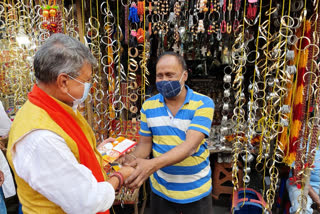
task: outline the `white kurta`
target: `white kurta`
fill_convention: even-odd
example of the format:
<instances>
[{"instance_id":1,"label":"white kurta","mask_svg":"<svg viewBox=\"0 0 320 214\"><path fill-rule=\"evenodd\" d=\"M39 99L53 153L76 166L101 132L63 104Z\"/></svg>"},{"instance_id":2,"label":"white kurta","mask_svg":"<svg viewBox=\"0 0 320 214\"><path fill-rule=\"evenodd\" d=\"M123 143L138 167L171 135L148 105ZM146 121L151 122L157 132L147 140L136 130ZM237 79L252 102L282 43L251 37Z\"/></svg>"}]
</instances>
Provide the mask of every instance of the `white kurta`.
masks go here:
<instances>
[{"instance_id":1,"label":"white kurta","mask_svg":"<svg viewBox=\"0 0 320 214\"><path fill-rule=\"evenodd\" d=\"M113 186L107 182L98 182L89 169L83 165L78 163L75 157L66 143L59 135L47 130L35 130L28 134L18 142L13 150L13 164L18 175L23 179L35 190L46 197L47 199L60 206L66 213L75 214L91 214L107 210L112 206L115 198L115 192Z\"/></svg>"},{"instance_id":2,"label":"white kurta","mask_svg":"<svg viewBox=\"0 0 320 214\"><path fill-rule=\"evenodd\" d=\"M7 115L4 109L2 102L0 100L0 136L3 137L7 136L9 132L11 125L12 122Z\"/></svg>"},{"instance_id":3,"label":"white kurta","mask_svg":"<svg viewBox=\"0 0 320 214\"><path fill-rule=\"evenodd\" d=\"M15 195L16 193L15 187L14 184L13 177L10 170L9 166L5 157L3 153L0 150L0 169L4 174L4 182L2 186L3 191L5 198L7 198Z\"/></svg>"},{"instance_id":4,"label":"white kurta","mask_svg":"<svg viewBox=\"0 0 320 214\"><path fill-rule=\"evenodd\" d=\"M11 197L12 196L16 194L16 192L13 179L9 166L5 157L1 150L0 152L0 169L4 174L4 182L2 186L5 198ZM0 102L0 136L3 137L7 136L9 132L11 125L12 122L8 117L5 111L1 101Z\"/></svg>"}]
</instances>

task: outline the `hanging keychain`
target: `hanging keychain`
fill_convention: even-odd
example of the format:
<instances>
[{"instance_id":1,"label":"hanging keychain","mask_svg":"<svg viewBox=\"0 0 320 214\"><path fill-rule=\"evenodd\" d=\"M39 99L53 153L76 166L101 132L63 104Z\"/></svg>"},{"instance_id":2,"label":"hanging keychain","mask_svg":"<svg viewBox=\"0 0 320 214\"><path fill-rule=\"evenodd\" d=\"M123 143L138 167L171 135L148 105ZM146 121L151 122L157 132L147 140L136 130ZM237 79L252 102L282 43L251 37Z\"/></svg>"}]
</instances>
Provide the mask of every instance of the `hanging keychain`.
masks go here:
<instances>
[{"instance_id":1,"label":"hanging keychain","mask_svg":"<svg viewBox=\"0 0 320 214\"><path fill-rule=\"evenodd\" d=\"M257 6L258 0L248 0L249 4L247 10L247 18L250 20L254 20L256 18L257 10Z\"/></svg>"},{"instance_id":2,"label":"hanging keychain","mask_svg":"<svg viewBox=\"0 0 320 214\"><path fill-rule=\"evenodd\" d=\"M43 18L42 25L43 28L48 30L48 31L53 33L57 32L57 28L58 24L56 19L57 15L58 6L56 6L56 0L54 0L52 6L51 4L51 0L49 0L48 5L40 7L42 8L42 14Z\"/></svg>"},{"instance_id":3,"label":"hanging keychain","mask_svg":"<svg viewBox=\"0 0 320 214\"><path fill-rule=\"evenodd\" d=\"M137 10L137 15L140 16L140 23L144 22L143 21L143 17L145 9L144 1L138 1Z\"/></svg>"},{"instance_id":4,"label":"hanging keychain","mask_svg":"<svg viewBox=\"0 0 320 214\"><path fill-rule=\"evenodd\" d=\"M220 32L222 33L226 33L227 29L226 18L225 19L226 7L226 0L223 0L223 19L220 25Z\"/></svg>"},{"instance_id":5,"label":"hanging keychain","mask_svg":"<svg viewBox=\"0 0 320 214\"><path fill-rule=\"evenodd\" d=\"M132 2L131 7L129 9L129 21L133 22L134 23L138 23L140 21L138 15L138 10L135 2Z\"/></svg>"},{"instance_id":6,"label":"hanging keychain","mask_svg":"<svg viewBox=\"0 0 320 214\"><path fill-rule=\"evenodd\" d=\"M232 24L231 18L232 6L233 8L232 0L229 0L228 8L227 8L229 13L228 17L227 26L227 32L229 35L232 31L232 26L231 22Z\"/></svg>"},{"instance_id":7,"label":"hanging keychain","mask_svg":"<svg viewBox=\"0 0 320 214\"><path fill-rule=\"evenodd\" d=\"M174 12L176 19L176 24L174 26L174 34L175 44L177 44L178 43L180 39L179 30L178 24L180 19L181 7L180 3L177 1L174 6Z\"/></svg>"},{"instance_id":8,"label":"hanging keychain","mask_svg":"<svg viewBox=\"0 0 320 214\"><path fill-rule=\"evenodd\" d=\"M148 19L148 26L149 38L152 34L152 20L151 20ZM148 14L147 18L151 17L149 18L151 19L152 11L152 4L150 0L149 5L149 16Z\"/></svg>"},{"instance_id":9,"label":"hanging keychain","mask_svg":"<svg viewBox=\"0 0 320 214\"><path fill-rule=\"evenodd\" d=\"M235 34L238 30L239 23L240 25L238 18L239 20L239 12L241 4L241 0L235 0L234 10L235 12L235 17L233 23L233 30Z\"/></svg>"}]
</instances>

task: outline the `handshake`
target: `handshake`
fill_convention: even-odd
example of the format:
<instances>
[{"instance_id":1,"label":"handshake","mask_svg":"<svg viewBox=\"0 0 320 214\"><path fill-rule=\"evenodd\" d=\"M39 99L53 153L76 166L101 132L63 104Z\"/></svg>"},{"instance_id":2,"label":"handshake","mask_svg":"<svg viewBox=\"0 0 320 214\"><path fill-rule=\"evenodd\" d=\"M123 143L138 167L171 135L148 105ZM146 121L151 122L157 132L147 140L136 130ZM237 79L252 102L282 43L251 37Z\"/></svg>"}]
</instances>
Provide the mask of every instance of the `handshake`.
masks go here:
<instances>
[{"instance_id":1,"label":"handshake","mask_svg":"<svg viewBox=\"0 0 320 214\"><path fill-rule=\"evenodd\" d=\"M125 186L131 189L135 189L140 187L148 177L152 174L157 170L155 165L153 159L145 159L137 157L136 156L134 152L130 149L127 150L127 151L122 154L121 155L116 161L118 163L122 166L117 172L121 175ZM115 142L118 138L116 139L112 138L108 138L100 144L97 148L99 151L103 150L103 146L104 147L112 142Z\"/></svg>"}]
</instances>

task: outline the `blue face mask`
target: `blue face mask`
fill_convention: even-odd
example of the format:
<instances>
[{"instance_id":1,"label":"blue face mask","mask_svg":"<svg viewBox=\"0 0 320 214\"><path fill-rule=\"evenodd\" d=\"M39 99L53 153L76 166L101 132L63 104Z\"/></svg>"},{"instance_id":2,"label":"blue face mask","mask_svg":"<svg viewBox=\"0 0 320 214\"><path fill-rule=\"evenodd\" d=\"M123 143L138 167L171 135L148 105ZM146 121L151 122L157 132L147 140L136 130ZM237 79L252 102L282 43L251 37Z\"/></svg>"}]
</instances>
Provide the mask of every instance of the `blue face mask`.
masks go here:
<instances>
[{"instance_id":1,"label":"blue face mask","mask_svg":"<svg viewBox=\"0 0 320 214\"><path fill-rule=\"evenodd\" d=\"M69 77L78 82L84 85L84 91L82 97L79 99L74 98L71 94L67 93L70 97L74 99L73 104L73 110L77 109L78 105L84 102L86 99L89 93L91 87L91 83L87 83L87 82L84 83L68 75Z\"/></svg>"},{"instance_id":2,"label":"blue face mask","mask_svg":"<svg viewBox=\"0 0 320 214\"><path fill-rule=\"evenodd\" d=\"M156 82L157 89L162 96L166 98L171 98L177 96L181 93L182 87L180 83L182 78L185 71L184 71L180 79L181 80L169 81L162 81Z\"/></svg>"}]
</instances>

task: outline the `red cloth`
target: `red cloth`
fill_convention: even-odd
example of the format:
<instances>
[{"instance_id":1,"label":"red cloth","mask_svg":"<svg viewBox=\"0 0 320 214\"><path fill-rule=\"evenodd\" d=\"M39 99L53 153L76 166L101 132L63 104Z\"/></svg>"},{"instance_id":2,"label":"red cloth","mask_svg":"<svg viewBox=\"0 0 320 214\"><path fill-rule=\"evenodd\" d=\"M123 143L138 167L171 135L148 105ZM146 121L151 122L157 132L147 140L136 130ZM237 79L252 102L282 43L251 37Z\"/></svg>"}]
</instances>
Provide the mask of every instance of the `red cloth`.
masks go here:
<instances>
[{"instance_id":1,"label":"red cloth","mask_svg":"<svg viewBox=\"0 0 320 214\"><path fill-rule=\"evenodd\" d=\"M104 177L99 163L92 148L89 143L89 142L80 127L70 114L58 103L48 95L35 84L32 90L28 95L28 98L30 102L46 111L52 119L76 142L79 151L80 163L84 165L91 170L93 175L94 175L98 182L104 181ZM100 213L109 214L109 210Z\"/></svg>"}]
</instances>

